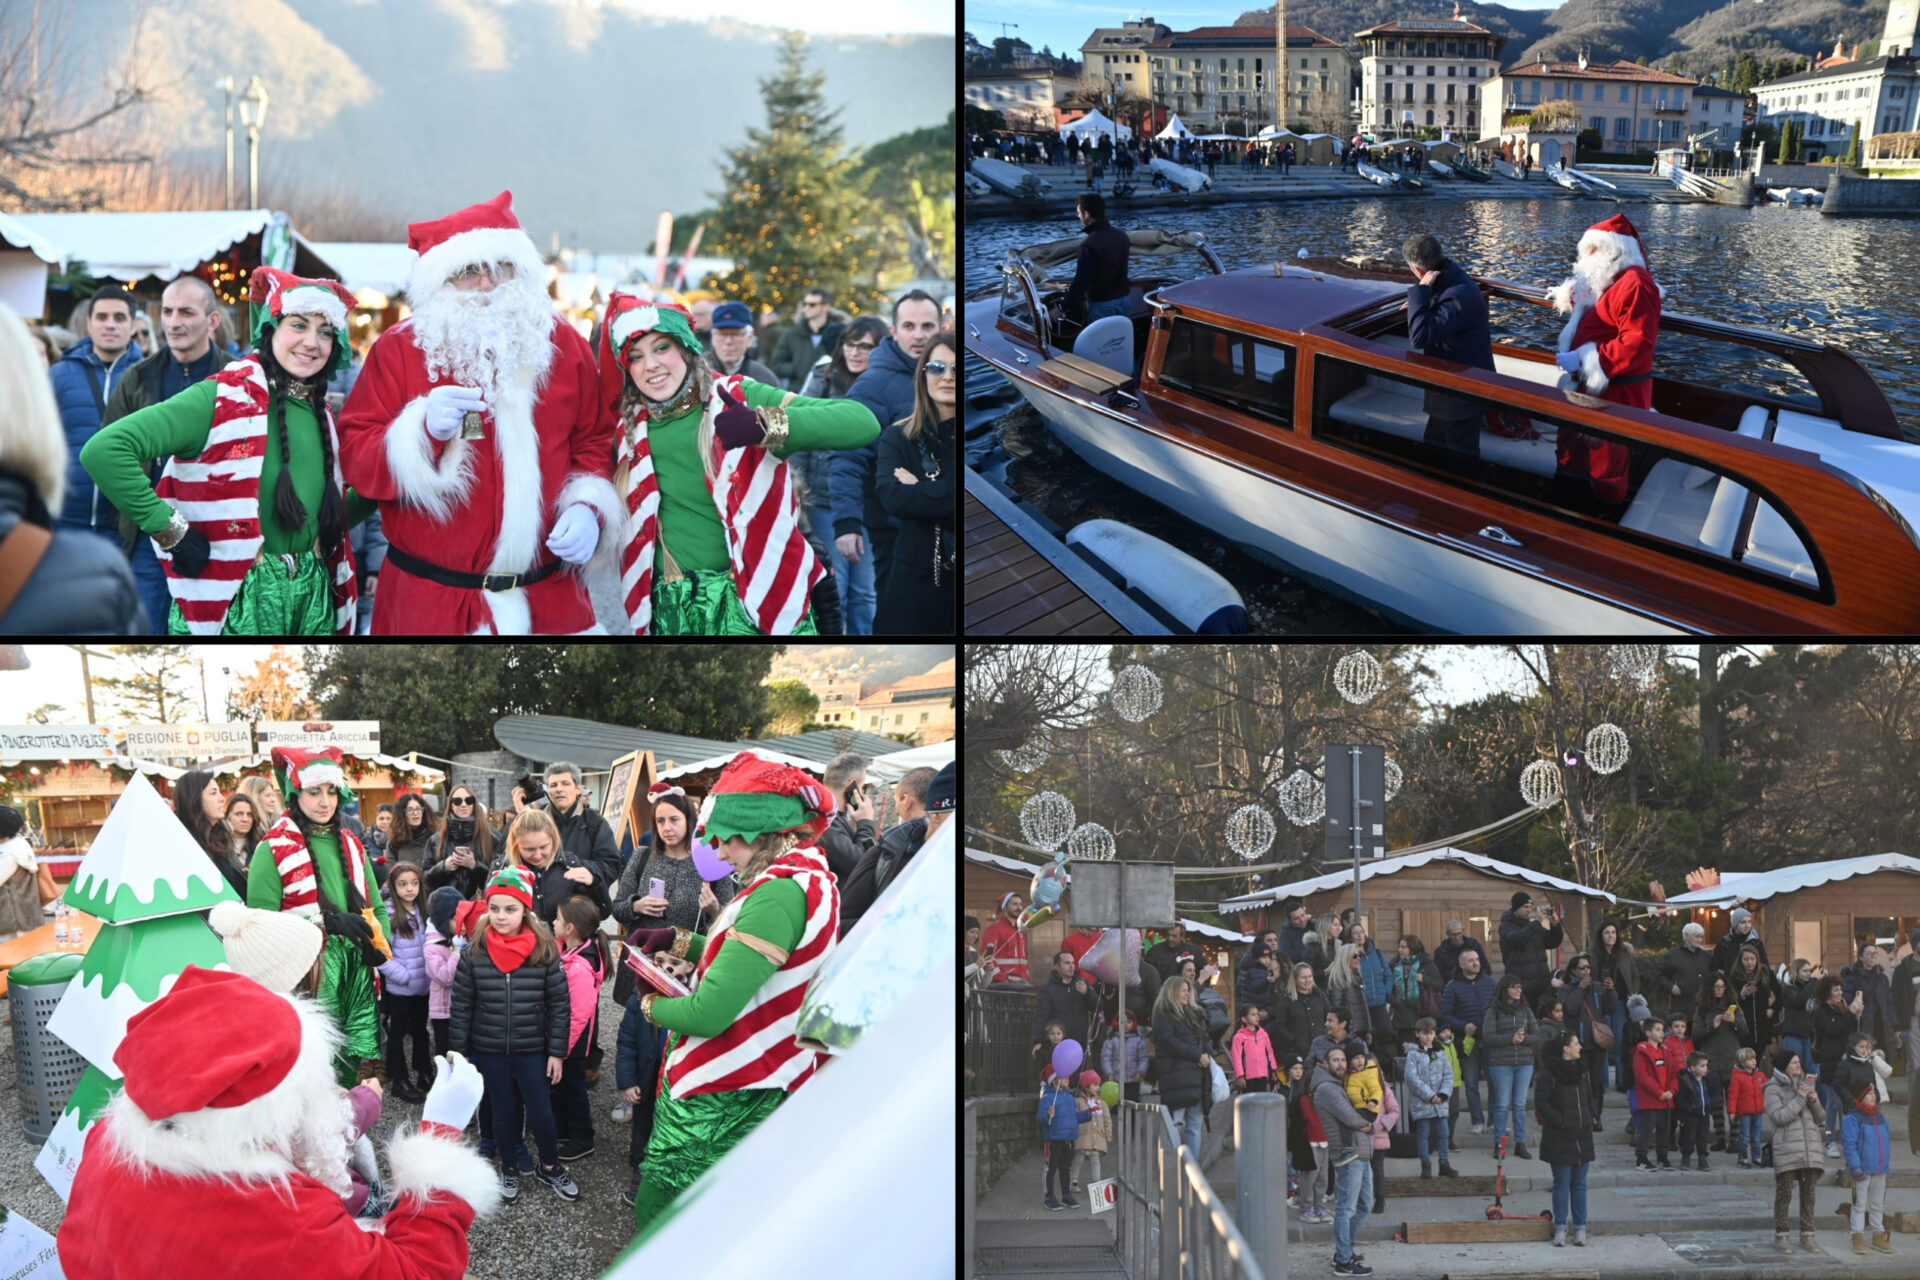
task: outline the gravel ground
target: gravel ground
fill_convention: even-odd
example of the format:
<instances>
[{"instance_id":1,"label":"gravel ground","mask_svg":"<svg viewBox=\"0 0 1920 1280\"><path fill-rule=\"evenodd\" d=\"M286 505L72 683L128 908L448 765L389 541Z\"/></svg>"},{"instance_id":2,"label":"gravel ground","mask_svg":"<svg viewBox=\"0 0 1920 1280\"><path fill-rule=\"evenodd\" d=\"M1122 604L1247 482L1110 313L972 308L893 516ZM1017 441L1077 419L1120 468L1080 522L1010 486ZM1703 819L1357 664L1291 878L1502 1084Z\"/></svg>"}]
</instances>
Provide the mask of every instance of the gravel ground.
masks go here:
<instances>
[{"instance_id":1,"label":"gravel ground","mask_svg":"<svg viewBox=\"0 0 1920 1280\"><path fill-rule=\"evenodd\" d=\"M605 1056L599 1083L589 1092L595 1118L596 1153L566 1165L582 1193L570 1204L531 1176L523 1177L519 1199L476 1223L470 1234L472 1250L469 1275L489 1280L581 1280L600 1275L636 1234L632 1210L620 1199L628 1181L627 1155L630 1129L611 1120L608 1112L618 1099L614 1086L614 1057L623 1009L613 1005L611 980L602 987L599 1041ZM2 1116L6 1132L0 1136L0 1203L50 1232L56 1232L64 1214L64 1203L32 1166L39 1148L21 1136L17 1111L9 1107ZM399 1124L418 1119L419 1108L388 1097L374 1139L385 1166L385 1141ZM11 1092L16 1076L11 1028L0 1031L0 1086Z\"/></svg>"}]
</instances>

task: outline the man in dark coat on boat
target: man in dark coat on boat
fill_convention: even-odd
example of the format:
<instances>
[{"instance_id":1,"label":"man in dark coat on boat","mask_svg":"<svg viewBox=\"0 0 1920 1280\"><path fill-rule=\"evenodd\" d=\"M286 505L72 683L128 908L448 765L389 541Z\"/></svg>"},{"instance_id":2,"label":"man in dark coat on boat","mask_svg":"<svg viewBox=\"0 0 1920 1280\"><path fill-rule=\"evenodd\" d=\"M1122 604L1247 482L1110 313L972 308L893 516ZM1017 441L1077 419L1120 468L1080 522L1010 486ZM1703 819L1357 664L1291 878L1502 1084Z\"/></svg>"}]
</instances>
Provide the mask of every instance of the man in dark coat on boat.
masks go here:
<instances>
[{"instance_id":1,"label":"man in dark coat on boat","mask_svg":"<svg viewBox=\"0 0 1920 1280\"><path fill-rule=\"evenodd\" d=\"M1081 195L1076 209L1087 233L1079 251L1074 277L1065 300L1065 312L1072 317L1079 302L1086 301L1086 324L1111 315L1127 316L1130 310L1130 291L1128 281L1130 241L1126 233L1108 223L1103 196L1092 192Z\"/></svg>"},{"instance_id":2,"label":"man in dark coat on boat","mask_svg":"<svg viewBox=\"0 0 1920 1280\"><path fill-rule=\"evenodd\" d=\"M1573 276L1548 294L1558 310L1571 316L1560 335L1558 365L1565 372L1560 385L1616 403L1647 409L1652 408L1652 374L1663 292L1648 269L1636 229L1624 215L1616 214L1589 228L1581 237ZM1628 500L1628 447L1564 429L1560 433L1557 462L1560 475L1589 478L1594 498L1615 506Z\"/></svg>"},{"instance_id":3,"label":"man in dark coat on boat","mask_svg":"<svg viewBox=\"0 0 1920 1280\"><path fill-rule=\"evenodd\" d=\"M1418 282L1407 291L1410 347L1424 354L1492 371L1494 367L1488 310L1479 286L1459 265L1447 259L1437 238L1427 233L1410 237L1402 248L1405 260ZM1453 469L1469 476L1477 470L1481 429L1487 412L1482 402L1428 389L1424 406L1429 418L1423 441L1445 453Z\"/></svg>"}]
</instances>

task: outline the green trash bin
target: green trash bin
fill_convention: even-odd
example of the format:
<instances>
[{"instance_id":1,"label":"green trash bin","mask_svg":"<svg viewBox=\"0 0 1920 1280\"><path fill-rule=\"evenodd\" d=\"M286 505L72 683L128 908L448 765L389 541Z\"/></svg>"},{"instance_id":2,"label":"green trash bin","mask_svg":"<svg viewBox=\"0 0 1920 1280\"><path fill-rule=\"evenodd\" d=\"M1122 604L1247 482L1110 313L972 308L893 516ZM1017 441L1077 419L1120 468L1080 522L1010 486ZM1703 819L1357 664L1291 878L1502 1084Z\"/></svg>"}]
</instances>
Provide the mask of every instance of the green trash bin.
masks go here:
<instances>
[{"instance_id":1,"label":"green trash bin","mask_svg":"<svg viewBox=\"0 0 1920 1280\"><path fill-rule=\"evenodd\" d=\"M34 957L12 968L8 975L19 1101L25 1136L34 1143L43 1143L51 1133L87 1065L81 1055L46 1027L85 958L82 953L54 952Z\"/></svg>"}]
</instances>

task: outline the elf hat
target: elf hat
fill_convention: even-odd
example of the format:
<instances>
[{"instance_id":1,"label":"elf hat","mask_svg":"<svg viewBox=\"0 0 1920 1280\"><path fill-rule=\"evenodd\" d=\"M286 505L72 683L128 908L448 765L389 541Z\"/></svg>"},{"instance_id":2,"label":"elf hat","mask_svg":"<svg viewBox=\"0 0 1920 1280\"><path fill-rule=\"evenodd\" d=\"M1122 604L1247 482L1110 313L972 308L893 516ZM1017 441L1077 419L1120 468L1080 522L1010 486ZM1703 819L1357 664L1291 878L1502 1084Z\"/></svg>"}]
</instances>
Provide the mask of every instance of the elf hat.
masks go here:
<instances>
[{"instance_id":1,"label":"elf hat","mask_svg":"<svg viewBox=\"0 0 1920 1280\"><path fill-rule=\"evenodd\" d=\"M408 292L417 310L421 302L439 291L468 266L505 263L514 267L517 277L538 283L544 279L545 265L530 237L525 233L513 212L511 191L504 191L491 200L476 204L440 219L409 224L409 246L420 255L409 275Z\"/></svg>"},{"instance_id":2,"label":"elf hat","mask_svg":"<svg viewBox=\"0 0 1920 1280\"><path fill-rule=\"evenodd\" d=\"M483 898L488 899L496 895L506 895L518 901L530 911L534 905L534 883L531 875L525 868L517 866L507 866L494 874L488 882Z\"/></svg>"},{"instance_id":3,"label":"elf hat","mask_svg":"<svg viewBox=\"0 0 1920 1280\"><path fill-rule=\"evenodd\" d=\"M224 901L213 907L207 922L222 939L231 970L248 977L276 992L291 992L310 971L324 944L324 934L318 926L301 916L275 911L248 908L236 901Z\"/></svg>"},{"instance_id":4,"label":"elf hat","mask_svg":"<svg viewBox=\"0 0 1920 1280\"><path fill-rule=\"evenodd\" d=\"M609 404L617 404L626 385L629 364L628 347L634 339L655 331L663 332L678 342L690 361L701 358L704 348L694 333L691 313L675 303L647 300L631 293L617 290L610 294L602 320L598 360L604 393Z\"/></svg>"},{"instance_id":5,"label":"elf hat","mask_svg":"<svg viewBox=\"0 0 1920 1280\"><path fill-rule=\"evenodd\" d=\"M271 754L273 765L281 779L283 798L291 805L295 793L308 787L328 783L334 784L343 803L354 799L354 793L347 783L342 752L336 747L310 749L274 747Z\"/></svg>"},{"instance_id":6,"label":"elf hat","mask_svg":"<svg viewBox=\"0 0 1920 1280\"><path fill-rule=\"evenodd\" d=\"M351 358L351 348L346 339L348 315L358 303L352 292L336 280L303 278L289 272L263 266L251 272L249 294L254 310L251 338L254 347L260 346L263 329L289 315L320 316L334 327L333 352L328 367L329 376L345 369Z\"/></svg>"},{"instance_id":7,"label":"elf hat","mask_svg":"<svg viewBox=\"0 0 1920 1280\"><path fill-rule=\"evenodd\" d=\"M125 1080L125 1093L150 1121L209 1109L237 1108L264 1096L285 1081L301 1055L304 1024L292 1001L245 975L189 965L165 996L129 1019L125 1036L113 1057Z\"/></svg>"},{"instance_id":8,"label":"elf hat","mask_svg":"<svg viewBox=\"0 0 1920 1280\"><path fill-rule=\"evenodd\" d=\"M824 833L836 810L833 795L817 778L794 766L778 763L750 751L743 751L724 767L708 797L698 833L716 845L735 836L749 842L768 833L794 831L816 838Z\"/></svg>"}]
</instances>

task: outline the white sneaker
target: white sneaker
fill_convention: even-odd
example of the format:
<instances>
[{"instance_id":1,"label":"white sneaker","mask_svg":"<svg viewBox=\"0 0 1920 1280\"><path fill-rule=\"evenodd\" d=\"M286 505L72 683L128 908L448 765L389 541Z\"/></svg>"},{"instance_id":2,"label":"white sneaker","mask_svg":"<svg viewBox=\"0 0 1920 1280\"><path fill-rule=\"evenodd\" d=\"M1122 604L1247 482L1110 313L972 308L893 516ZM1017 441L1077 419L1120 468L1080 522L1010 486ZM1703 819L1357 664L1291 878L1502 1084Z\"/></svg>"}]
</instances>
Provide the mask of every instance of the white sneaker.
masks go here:
<instances>
[{"instance_id":1,"label":"white sneaker","mask_svg":"<svg viewBox=\"0 0 1920 1280\"><path fill-rule=\"evenodd\" d=\"M1837 1144L1829 1142L1824 1150L1827 1158L1832 1159L1839 1158L1841 1154L1840 1150Z\"/></svg>"},{"instance_id":2,"label":"white sneaker","mask_svg":"<svg viewBox=\"0 0 1920 1280\"><path fill-rule=\"evenodd\" d=\"M622 1100L612 1108L611 1115L614 1122L623 1124L630 1123L632 1118L632 1104Z\"/></svg>"},{"instance_id":3,"label":"white sneaker","mask_svg":"<svg viewBox=\"0 0 1920 1280\"><path fill-rule=\"evenodd\" d=\"M1480 1135L1484 1133L1485 1126L1481 1124L1473 1124L1471 1127L1471 1133L1475 1135Z\"/></svg>"}]
</instances>

